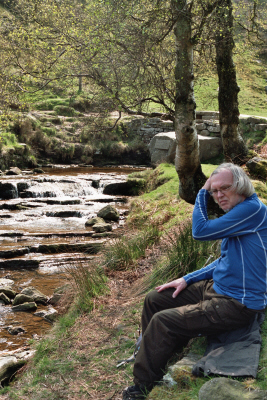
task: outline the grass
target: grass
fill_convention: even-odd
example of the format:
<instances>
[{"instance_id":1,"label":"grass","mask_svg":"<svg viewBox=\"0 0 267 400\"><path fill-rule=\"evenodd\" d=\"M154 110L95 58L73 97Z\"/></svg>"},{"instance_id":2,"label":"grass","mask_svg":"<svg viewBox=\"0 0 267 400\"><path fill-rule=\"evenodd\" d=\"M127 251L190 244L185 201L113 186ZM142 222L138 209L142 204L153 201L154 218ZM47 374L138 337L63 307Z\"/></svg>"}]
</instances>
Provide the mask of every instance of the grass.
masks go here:
<instances>
[{"instance_id":1,"label":"grass","mask_svg":"<svg viewBox=\"0 0 267 400\"><path fill-rule=\"evenodd\" d=\"M75 284L77 292L76 307L82 312L89 312L93 309L94 303L94 298L106 293L107 292L106 285L107 279L102 268L92 265L86 266L82 264L76 263L66 268L67 274L71 277Z\"/></svg>"},{"instance_id":2,"label":"grass","mask_svg":"<svg viewBox=\"0 0 267 400\"><path fill-rule=\"evenodd\" d=\"M203 242L194 240L192 236L192 225L191 221L186 221L185 223L180 225L180 230L168 234L166 240L168 245L164 253L165 255L159 263L155 267L151 273L145 278L143 285L145 291L165 282L170 281L177 278L199 269L218 258L220 254L220 247L218 241L212 242Z\"/></svg>"},{"instance_id":3,"label":"grass","mask_svg":"<svg viewBox=\"0 0 267 400\"><path fill-rule=\"evenodd\" d=\"M121 399L121 389L132 383L132 362L116 368L118 361L125 359L132 355L137 336L144 294L140 294L140 288L145 286L145 291L157 281L167 280L176 274L181 274L204 264L211 253L216 257L217 244L196 242L192 240L190 223L186 223L192 212L192 207L181 200L177 194L177 179L174 166L165 163L154 170L144 171L140 174L134 174L135 179L141 175L143 179L151 180L150 184L154 189L134 200L129 217L128 231L132 230L133 222L140 225L136 235L124 236L122 241L125 247L133 248L143 246L142 252L131 256L128 261L118 261L119 268L110 265L108 280L98 273L101 262L92 269L78 266L71 274L80 299L89 296L85 306L78 301L73 304L68 313L61 317L48 335L39 342L31 341L37 351L35 356L19 379L10 386L0 390L0 394L11 400L54 400L70 398L76 400L112 398L116 400ZM200 387L206 382L208 378L195 378L183 368L182 373L178 371L175 376L177 384L172 387L161 386L154 388L150 398L154 400L169 399L197 400ZM257 380L245 380L247 387L266 389L267 347L267 320L262 327L263 343ZM158 226L159 215L157 211L162 208L162 201L167 215L173 214L172 219L165 219L160 229L160 240L165 245L157 244L158 232L148 235L148 229L140 229L144 220L148 226ZM189 348L201 356L204 352L206 342L203 337L192 340ZM141 273L136 262L151 257L152 267ZM257 190L263 199L267 199L266 183L257 181L253 181ZM206 163L202 168L207 176L217 166ZM111 248L104 264L117 253L115 245L113 255ZM142 215L138 217L140 204L143 206ZM172 363L181 357L181 354L173 357ZM179 216L174 215L175 202ZM185 212L182 218L181 209ZM124 248L122 253L128 252Z\"/></svg>"},{"instance_id":4,"label":"grass","mask_svg":"<svg viewBox=\"0 0 267 400\"><path fill-rule=\"evenodd\" d=\"M238 96L239 108L240 114L260 116L267 117L267 110L266 106L267 98L267 94L265 89L267 76L266 67L266 58L258 56L248 48L244 47L244 42L242 39L240 42L240 49L237 42L237 49L234 58L236 66L237 78L237 82L240 88ZM208 70L198 75L196 70L196 79L194 87L197 107L197 110L210 110L218 111L218 78L214 70Z\"/></svg>"},{"instance_id":5,"label":"grass","mask_svg":"<svg viewBox=\"0 0 267 400\"><path fill-rule=\"evenodd\" d=\"M140 258L145 256L146 250L148 247L158 242L160 238L160 232L158 226L146 227L136 234L129 238L125 237L113 240L105 247L104 252L104 263L105 267L109 270L124 270L128 268L134 268L136 260Z\"/></svg>"}]
</instances>

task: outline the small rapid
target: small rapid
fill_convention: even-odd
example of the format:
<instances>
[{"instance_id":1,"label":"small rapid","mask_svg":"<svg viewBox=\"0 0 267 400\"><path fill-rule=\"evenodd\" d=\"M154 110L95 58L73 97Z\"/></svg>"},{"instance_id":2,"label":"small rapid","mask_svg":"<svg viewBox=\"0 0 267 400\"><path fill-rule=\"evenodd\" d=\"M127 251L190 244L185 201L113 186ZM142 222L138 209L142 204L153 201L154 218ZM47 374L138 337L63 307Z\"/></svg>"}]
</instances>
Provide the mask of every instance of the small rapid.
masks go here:
<instances>
[{"instance_id":1,"label":"small rapid","mask_svg":"<svg viewBox=\"0 0 267 400\"><path fill-rule=\"evenodd\" d=\"M22 175L12 176L1 176L0 181L0 288L2 279L12 280L14 290L19 291L28 286L32 286L39 290L46 296L51 297L55 289L67 283L69 279L65 269L78 262L84 265L98 255L98 246L108 239L100 238L89 228L85 224L88 219L95 217L100 209L109 204L115 205L120 214L119 222L113 222L111 235L122 227L127 213L127 198L123 196L104 195L104 189L109 185L126 182L128 174L132 172L133 168L87 168L58 166L53 168L44 168L44 174L34 174L30 171L23 171ZM31 312L13 312L10 305L3 305L0 300L0 351L9 351L24 345L30 338L41 335L52 326L49 322ZM15 336L9 333L10 326L22 326L25 332Z\"/></svg>"}]
</instances>

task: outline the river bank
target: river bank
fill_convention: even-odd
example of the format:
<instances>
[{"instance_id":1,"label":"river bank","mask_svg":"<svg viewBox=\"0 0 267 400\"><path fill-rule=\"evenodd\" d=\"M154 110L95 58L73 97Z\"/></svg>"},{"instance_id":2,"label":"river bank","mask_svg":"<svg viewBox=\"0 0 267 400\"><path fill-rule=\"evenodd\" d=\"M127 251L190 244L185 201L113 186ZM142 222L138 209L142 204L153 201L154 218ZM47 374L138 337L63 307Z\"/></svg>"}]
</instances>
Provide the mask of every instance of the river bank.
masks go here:
<instances>
[{"instance_id":1,"label":"river bank","mask_svg":"<svg viewBox=\"0 0 267 400\"><path fill-rule=\"evenodd\" d=\"M122 239L128 246L132 245L132 238L137 236L148 225L158 225L162 234L159 240L148 246L143 256L132 260L124 267L109 269L105 267L106 291L93 299L91 310L82 309L77 300L73 304L74 294L73 288L62 301L59 311L62 316L47 336L40 340L34 340L31 345L37 350L35 357L21 372L13 383L0 391L1 398L10 400L21 399L33 400L50 399L57 400L61 398L74 400L97 399L107 399L120 400L123 388L132 383L132 362L117 369L117 362L133 355L135 341L138 335L143 298L153 281L153 273L159 283L167 279L166 271L160 275L175 244L176 236L178 245L181 228L191 219L192 207L177 196L178 180L174 167L166 165L150 173L150 183L154 182L150 191L132 200ZM175 387L170 388L163 386L154 389L149 398L155 400L169 399L180 400L197 400L200 387L208 380L204 378L196 378L183 373L181 380ZM267 327L263 325L263 341L258 380L244 380L248 388L266 388L266 336ZM190 348L202 355L206 346L202 339L198 339L190 344ZM261 198L266 204L267 198L267 191L264 183L257 181L257 189L261 194ZM187 243L184 249L184 255L192 257L193 252ZM214 169L214 165L204 165L204 171L207 175ZM185 264L187 258L181 258Z\"/></svg>"}]
</instances>

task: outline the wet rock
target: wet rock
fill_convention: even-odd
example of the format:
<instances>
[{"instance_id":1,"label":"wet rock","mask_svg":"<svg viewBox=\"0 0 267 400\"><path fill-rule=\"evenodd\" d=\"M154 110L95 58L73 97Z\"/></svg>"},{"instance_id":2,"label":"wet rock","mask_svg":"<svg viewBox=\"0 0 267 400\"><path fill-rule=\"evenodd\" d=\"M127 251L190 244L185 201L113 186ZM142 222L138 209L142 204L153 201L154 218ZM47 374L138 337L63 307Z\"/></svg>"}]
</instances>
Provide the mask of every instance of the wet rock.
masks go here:
<instances>
[{"instance_id":1,"label":"wet rock","mask_svg":"<svg viewBox=\"0 0 267 400\"><path fill-rule=\"evenodd\" d=\"M0 258L13 258L24 255L29 253L29 249L27 248L18 248L20 249L4 250L0 251Z\"/></svg>"},{"instance_id":2,"label":"wet rock","mask_svg":"<svg viewBox=\"0 0 267 400\"><path fill-rule=\"evenodd\" d=\"M34 315L41 317L48 321L48 322L53 323L56 319L58 315L58 312L54 308L50 306L48 309L49 310L45 310L39 311L34 313Z\"/></svg>"},{"instance_id":3,"label":"wet rock","mask_svg":"<svg viewBox=\"0 0 267 400\"><path fill-rule=\"evenodd\" d=\"M31 247L30 250L31 252L50 253L50 254L54 253L58 253L63 252L61 253L74 252L84 252L92 254L95 254L99 252L103 243L104 242L100 242L90 241L91 242L73 243L59 243L52 245L40 245L35 247Z\"/></svg>"},{"instance_id":4,"label":"wet rock","mask_svg":"<svg viewBox=\"0 0 267 400\"><path fill-rule=\"evenodd\" d=\"M97 233L102 233L110 231L112 231L112 225L104 222L105 223L100 223L93 225L92 229Z\"/></svg>"},{"instance_id":5,"label":"wet rock","mask_svg":"<svg viewBox=\"0 0 267 400\"><path fill-rule=\"evenodd\" d=\"M29 286L21 291L21 294L31 297L37 304L47 304L48 298L47 296L46 296L37 289L31 286Z\"/></svg>"},{"instance_id":6,"label":"wet rock","mask_svg":"<svg viewBox=\"0 0 267 400\"><path fill-rule=\"evenodd\" d=\"M23 172L17 167L13 167L9 169L6 173L6 175L19 175Z\"/></svg>"},{"instance_id":7,"label":"wet rock","mask_svg":"<svg viewBox=\"0 0 267 400\"><path fill-rule=\"evenodd\" d=\"M19 326L20 327L15 327L11 326L7 328L7 331L12 335L16 335L21 334L26 332L27 331L23 328Z\"/></svg>"},{"instance_id":8,"label":"wet rock","mask_svg":"<svg viewBox=\"0 0 267 400\"><path fill-rule=\"evenodd\" d=\"M0 292L4 293L9 299L13 299L16 295L16 292L9 286L5 286L1 284L1 281L0 284ZM6 281L10 282L8 281L11 281L7 279ZM4 281L4 279L0 280L3 281ZM13 280L12 282L14 283Z\"/></svg>"},{"instance_id":9,"label":"wet rock","mask_svg":"<svg viewBox=\"0 0 267 400\"><path fill-rule=\"evenodd\" d=\"M35 269L39 267L40 262L39 260L29 259L9 259L11 260L6 260L0 261L0 268L15 269L15 270L20 269Z\"/></svg>"},{"instance_id":10,"label":"wet rock","mask_svg":"<svg viewBox=\"0 0 267 400\"><path fill-rule=\"evenodd\" d=\"M40 174L44 173L43 169L41 168L37 168L39 167L33 169L33 173L37 173L39 174L42 173Z\"/></svg>"},{"instance_id":11,"label":"wet rock","mask_svg":"<svg viewBox=\"0 0 267 400\"><path fill-rule=\"evenodd\" d=\"M7 287L14 285L14 281L12 279L8 278L0 278L0 284L1 288L3 286L9 286Z\"/></svg>"},{"instance_id":12,"label":"wet rock","mask_svg":"<svg viewBox=\"0 0 267 400\"><path fill-rule=\"evenodd\" d=\"M135 196L139 194L142 189L143 191L145 182L143 179L130 179L126 182L122 182L112 183L106 185L103 190L103 194L106 195L110 195L129 196Z\"/></svg>"},{"instance_id":13,"label":"wet rock","mask_svg":"<svg viewBox=\"0 0 267 400\"><path fill-rule=\"evenodd\" d=\"M247 389L244 384L238 381L227 378L221 377L223 378L215 378L208 381L202 386L199 392L199 400L215 399L218 400L267 400L267 391L263 390L259 390Z\"/></svg>"},{"instance_id":14,"label":"wet rock","mask_svg":"<svg viewBox=\"0 0 267 400\"><path fill-rule=\"evenodd\" d=\"M96 233L92 235L92 238L107 238L105 237L113 238L118 236L118 235L112 232L105 232L101 233Z\"/></svg>"},{"instance_id":15,"label":"wet rock","mask_svg":"<svg viewBox=\"0 0 267 400\"><path fill-rule=\"evenodd\" d=\"M28 302L30 303L25 303L17 305L18 306L13 306L11 307L12 311L21 311L28 312L35 311L37 308L37 306L35 302Z\"/></svg>"},{"instance_id":16,"label":"wet rock","mask_svg":"<svg viewBox=\"0 0 267 400\"><path fill-rule=\"evenodd\" d=\"M119 219L119 213L115 207L111 205L108 205L103 208L97 213L97 216L102 218L105 220L118 221Z\"/></svg>"},{"instance_id":17,"label":"wet rock","mask_svg":"<svg viewBox=\"0 0 267 400\"><path fill-rule=\"evenodd\" d=\"M19 369L26 362L19 362L15 356L7 356L5 357L0 357L0 381L1 383L9 378L13 375L15 371Z\"/></svg>"},{"instance_id":18,"label":"wet rock","mask_svg":"<svg viewBox=\"0 0 267 400\"><path fill-rule=\"evenodd\" d=\"M67 210L65 211L52 212L48 212L47 211L46 216L51 217L68 218L73 217L80 218L82 217L82 213L78 211L75 211Z\"/></svg>"},{"instance_id":19,"label":"wet rock","mask_svg":"<svg viewBox=\"0 0 267 400\"><path fill-rule=\"evenodd\" d=\"M99 217L96 217L88 219L85 223L85 226L92 226L96 224L98 224L105 223L104 219Z\"/></svg>"},{"instance_id":20,"label":"wet rock","mask_svg":"<svg viewBox=\"0 0 267 400\"><path fill-rule=\"evenodd\" d=\"M10 304L11 302L11 300L2 292L0 292L0 300L4 302L4 304Z\"/></svg>"},{"instance_id":21,"label":"wet rock","mask_svg":"<svg viewBox=\"0 0 267 400\"><path fill-rule=\"evenodd\" d=\"M1 199L5 200L9 199L13 199L18 198L18 192L16 184L11 182L0 182L0 195Z\"/></svg>"},{"instance_id":22,"label":"wet rock","mask_svg":"<svg viewBox=\"0 0 267 400\"><path fill-rule=\"evenodd\" d=\"M17 188L19 193L23 192L24 191L30 187L30 183L25 181L21 181L17 183Z\"/></svg>"},{"instance_id":23,"label":"wet rock","mask_svg":"<svg viewBox=\"0 0 267 400\"><path fill-rule=\"evenodd\" d=\"M98 180L92 180L92 187L98 189L100 185L100 179Z\"/></svg>"},{"instance_id":24,"label":"wet rock","mask_svg":"<svg viewBox=\"0 0 267 400\"><path fill-rule=\"evenodd\" d=\"M26 294L21 293L17 295L16 296L13 301L12 305L14 306L26 303L33 302L34 302L34 298L31 296L26 295Z\"/></svg>"},{"instance_id":25,"label":"wet rock","mask_svg":"<svg viewBox=\"0 0 267 400\"><path fill-rule=\"evenodd\" d=\"M8 381L14 374L17 370L21 368L30 358L32 358L35 352L36 351L24 348L20 348L9 352L1 352L0 355L0 383L3 383L4 381Z\"/></svg>"}]
</instances>

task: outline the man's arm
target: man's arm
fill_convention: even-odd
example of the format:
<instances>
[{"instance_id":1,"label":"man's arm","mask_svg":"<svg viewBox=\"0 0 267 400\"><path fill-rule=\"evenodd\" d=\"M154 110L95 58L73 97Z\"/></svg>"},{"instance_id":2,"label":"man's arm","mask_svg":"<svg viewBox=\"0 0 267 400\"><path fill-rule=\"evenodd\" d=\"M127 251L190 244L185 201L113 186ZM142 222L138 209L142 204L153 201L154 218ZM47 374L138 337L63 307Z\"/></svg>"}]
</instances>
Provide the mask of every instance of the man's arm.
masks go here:
<instances>
[{"instance_id":1,"label":"man's arm","mask_svg":"<svg viewBox=\"0 0 267 400\"><path fill-rule=\"evenodd\" d=\"M266 208L258 199L256 193L241 203L236 205L234 208L224 215L218 218L210 220L208 219L207 210L207 204L210 194L204 187L199 192L197 196L193 213L193 237L198 240L214 240L228 238L232 236L236 236L246 234L250 232L254 232L258 225L259 225L265 220Z\"/></svg>"}]
</instances>

